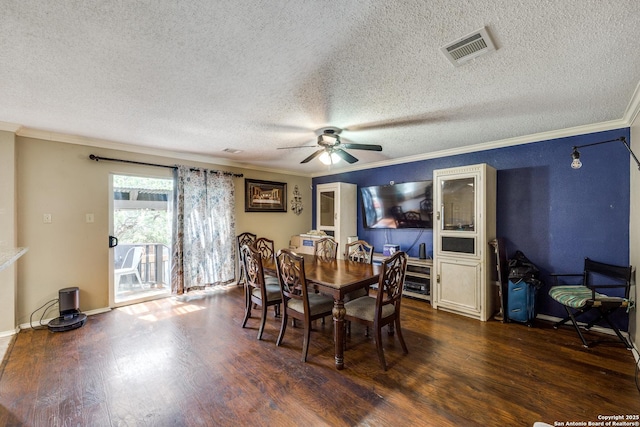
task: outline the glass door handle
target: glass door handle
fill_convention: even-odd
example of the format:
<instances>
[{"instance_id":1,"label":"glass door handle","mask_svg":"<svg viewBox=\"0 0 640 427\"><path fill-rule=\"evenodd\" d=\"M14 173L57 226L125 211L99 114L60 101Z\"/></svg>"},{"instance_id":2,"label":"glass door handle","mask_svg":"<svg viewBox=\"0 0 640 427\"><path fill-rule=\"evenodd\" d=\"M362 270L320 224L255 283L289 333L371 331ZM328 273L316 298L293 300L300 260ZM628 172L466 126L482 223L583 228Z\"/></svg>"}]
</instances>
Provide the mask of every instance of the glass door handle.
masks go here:
<instances>
[{"instance_id":1,"label":"glass door handle","mask_svg":"<svg viewBox=\"0 0 640 427\"><path fill-rule=\"evenodd\" d=\"M117 238L113 236L109 236L109 248L112 248L117 246L118 244L118 240Z\"/></svg>"}]
</instances>

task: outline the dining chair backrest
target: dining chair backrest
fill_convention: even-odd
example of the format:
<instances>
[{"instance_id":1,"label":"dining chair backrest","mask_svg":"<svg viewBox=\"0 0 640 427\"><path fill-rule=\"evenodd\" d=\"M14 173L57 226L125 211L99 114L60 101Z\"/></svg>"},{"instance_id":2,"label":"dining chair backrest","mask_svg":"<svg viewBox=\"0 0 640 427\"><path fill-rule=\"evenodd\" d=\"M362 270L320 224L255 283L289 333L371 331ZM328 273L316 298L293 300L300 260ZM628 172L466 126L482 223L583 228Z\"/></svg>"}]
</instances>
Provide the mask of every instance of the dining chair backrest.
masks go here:
<instances>
[{"instance_id":1,"label":"dining chair backrest","mask_svg":"<svg viewBox=\"0 0 640 427\"><path fill-rule=\"evenodd\" d=\"M346 244L345 249L345 258L357 262L371 264L373 260L373 255L374 247L367 242L363 240L358 240L353 242Z\"/></svg>"},{"instance_id":2,"label":"dining chair backrest","mask_svg":"<svg viewBox=\"0 0 640 427\"><path fill-rule=\"evenodd\" d=\"M405 252L399 251L382 262L378 285L378 291L376 305L376 318L382 319L385 306L392 304L395 308L394 312L395 317L399 317L400 304L401 300L407 264L407 257Z\"/></svg>"},{"instance_id":3,"label":"dining chair backrest","mask_svg":"<svg viewBox=\"0 0 640 427\"><path fill-rule=\"evenodd\" d=\"M305 311L308 311L309 306L307 292L307 288L303 257L288 249L280 249L276 256L277 273L280 284L283 300L290 299L302 300L304 305Z\"/></svg>"},{"instance_id":4,"label":"dining chair backrest","mask_svg":"<svg viewBox=\"0 0 640 427\"><path fill-rule=\"evenodd\" d=\"M318 257L325 259L336 259L338 250L338 243L331 237L325 237L320 239L315 242L314 254Z\"/></svg>"},{"instance_id":5,"label":"dining chair backrest","mask_svg":"<svg viewBox=\"0 0 640 427\"><path fill-rule=\"evenodd\" d=\"M238 283L242 282L243 278L247 279L246 278L245 268L241 249L243 245L250 245L254 243L257 237L255 234L248 232L244 232L236 236L238 256L238 268L239 272L238 279Z\"/></svg>"},{"instance_id":6,"label":"dining chair backrest","mask_svg":"<svg viewBox=\"0 0 640 427\"><path fill-rule=\"evenodd\" d=\"M240 249L243 245L250 245L255 242L256 238L257 238L256 234L254 234L249 232L245 232L240 234L237 236L237 243L239 251Z\"/></svg>"},{"instance_id":7,"label":"dining chair backrest","mask_svg":"<svg viewBox=\"0 0 640 427\"><path fill-rule=\"evenodd\" d=\"M262 260L273 260L275 256L274 241L267 238L261 237L254 242L254 246L261 256Z\"/></svg>"},{"instance_id":8,"label":"dining chair backrest","mask_svg":"<svg viewBox=\"0 0 640 427\"><path fill-rule=\"evenodd\" d=\"M246 275L246 282L248 286L261 290L261 294L264 300L265 292L266 294L265 287L264 273L261 255L253 245L244 244L241 249Z\"/></svg>"}]
</instances>

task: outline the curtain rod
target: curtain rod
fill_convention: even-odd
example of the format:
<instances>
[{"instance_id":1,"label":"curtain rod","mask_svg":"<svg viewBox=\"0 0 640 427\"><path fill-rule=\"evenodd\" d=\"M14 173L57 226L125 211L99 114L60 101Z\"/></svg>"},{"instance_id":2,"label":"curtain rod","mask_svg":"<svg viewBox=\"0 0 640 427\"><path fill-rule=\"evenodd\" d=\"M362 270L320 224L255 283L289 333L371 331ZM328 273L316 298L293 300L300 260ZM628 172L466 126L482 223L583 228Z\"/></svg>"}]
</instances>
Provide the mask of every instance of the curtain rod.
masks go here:
<instances>
[{"instance_id":1,"label":"curtain rod","mask_svg":"<svg viewBox=\"0 0 640 427\"><path fill-rule=\"evenodd\" d=\"M92 154L89 156L90 160L94 160L97 162L101 160L118 162L150 166L168 168L173 169L177 169L177 166L166 165L135 161L129 160L109 158L105 157L100 157ZM243 177L243 174L238 174L230 172L224 171L213 170L209 170L210 172L215 173L221 172L225 175L231 175L234 177ZM201 168L191 168L192 171L201 170Z\"/></svg>"}]
</instances>

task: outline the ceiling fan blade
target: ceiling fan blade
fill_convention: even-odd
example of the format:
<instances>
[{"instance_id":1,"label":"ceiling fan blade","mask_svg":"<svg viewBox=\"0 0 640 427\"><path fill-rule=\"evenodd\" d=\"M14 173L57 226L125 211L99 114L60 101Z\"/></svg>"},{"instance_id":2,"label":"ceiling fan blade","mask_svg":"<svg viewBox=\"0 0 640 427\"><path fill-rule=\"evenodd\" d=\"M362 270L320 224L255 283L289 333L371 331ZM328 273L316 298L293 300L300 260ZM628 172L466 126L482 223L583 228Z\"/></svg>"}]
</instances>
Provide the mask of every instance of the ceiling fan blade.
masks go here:
<instances>
[{"instance_id":1,"label":"ceiling fan blade","mask_svg":"<svg viewBox=\"0 0 640 427\"><path fill-rule=\"evenodd\" d=\"M365 150L376 151L382 151L382 147L380 145L370 144L343 143L339 144L344 148L351 149Z\"/></svg>"},{"instance_id":2,"label":"ceiling fan blade","mask_svg":"<svg viewBox=\"0 0 640 427\"><path fill-rule=\"evenodd\" d=\"M308 162L322 154L324 151L325 153L325 149L322 149L318 150L306 158L302 161L301 160L301 164L308 163Z\"/></svg>"},{"instance_id":3,"label":"ceiling fan blade","mask_svg":"<svg viewBox=\"0 0 640 427\"><path fill-rule=\"evenodd\" d=\"M339 156L344 160L351 164L356 162L359 160L342 149L336 149L332 152L336 153Z\"/></svg>"}]
</instances>

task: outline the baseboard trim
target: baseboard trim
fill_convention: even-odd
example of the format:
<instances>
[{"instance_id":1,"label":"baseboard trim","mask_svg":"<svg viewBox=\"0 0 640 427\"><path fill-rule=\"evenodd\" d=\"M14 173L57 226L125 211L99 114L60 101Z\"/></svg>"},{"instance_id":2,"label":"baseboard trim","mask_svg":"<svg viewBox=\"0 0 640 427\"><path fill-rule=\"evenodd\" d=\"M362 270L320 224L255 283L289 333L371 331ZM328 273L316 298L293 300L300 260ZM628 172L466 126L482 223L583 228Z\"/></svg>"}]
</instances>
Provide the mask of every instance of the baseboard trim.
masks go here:
<instances>
[{"instance_id":1,"label":"baseboard trim","mask_svg":"<svg viewBox=\"0 0 640 427\"><path fill-rule=\"evenodd\" d=\"M18 326L17 328L13 330L3 331L0 332L0 338L6 337L14 335L18 333L20 329Z\"/></svg>"},{"instance_id":2,"label":"baseboard trim","mask_svg":"<svg viewBox=\"0 0 640 427\"><path fill-rule=\"evenodd\" d=\"M615 332L611 328L601 327L603 326L594 325L590 330L597 332L615 336ZM562 318L541 314L539 314L535 317L542 320L550 321L554 323L563 320ZM629 335L627 332L621 331L622 335L627 339L629 339ZM578 322L578 326L585 326L586 324L582 322ZM568 322L568 326L571 327L571 326Z\"/></svg>"},{"instance_id":3,"label":"baseboard trim","mask_svg":"<svg viewBox=\"0 0 640 427\"><path fill-rule=\"evenodd\" d=\"M616 336L615 332L610 328L595 325L589 330L596 332ZM536 315L537 319L548 321L555 323L562 320L562 318L541 314ZM631 343L635 350L634 358L638 353L638 349L636 343L632 342L629 333L621 330L621 333L629 343ZM578 326L585 326L586 324L582 322L578 322ZM572 326L568 325L570 327Z\"/></svg>"},{"instance_id":4,"label":"baseboard trim","mask_svg":"<svg viewBox=\"0 0 640 427\"><path fill-rule=\"evenodd\" d=\"M97 314L103 313L111 311L111 307L103 307L105 308L101 308L84 312L82 312L88 316L91 316ZM26 323L18 326L15 333L16 333L20 330L24 330L31 329L32 327L30 323ZM54 319L55 318L50 318L46 319L42 319L42 326L46 326L50 321ZM40 327L40 324L36 325Z\"/></svg>"}]
</instances>

